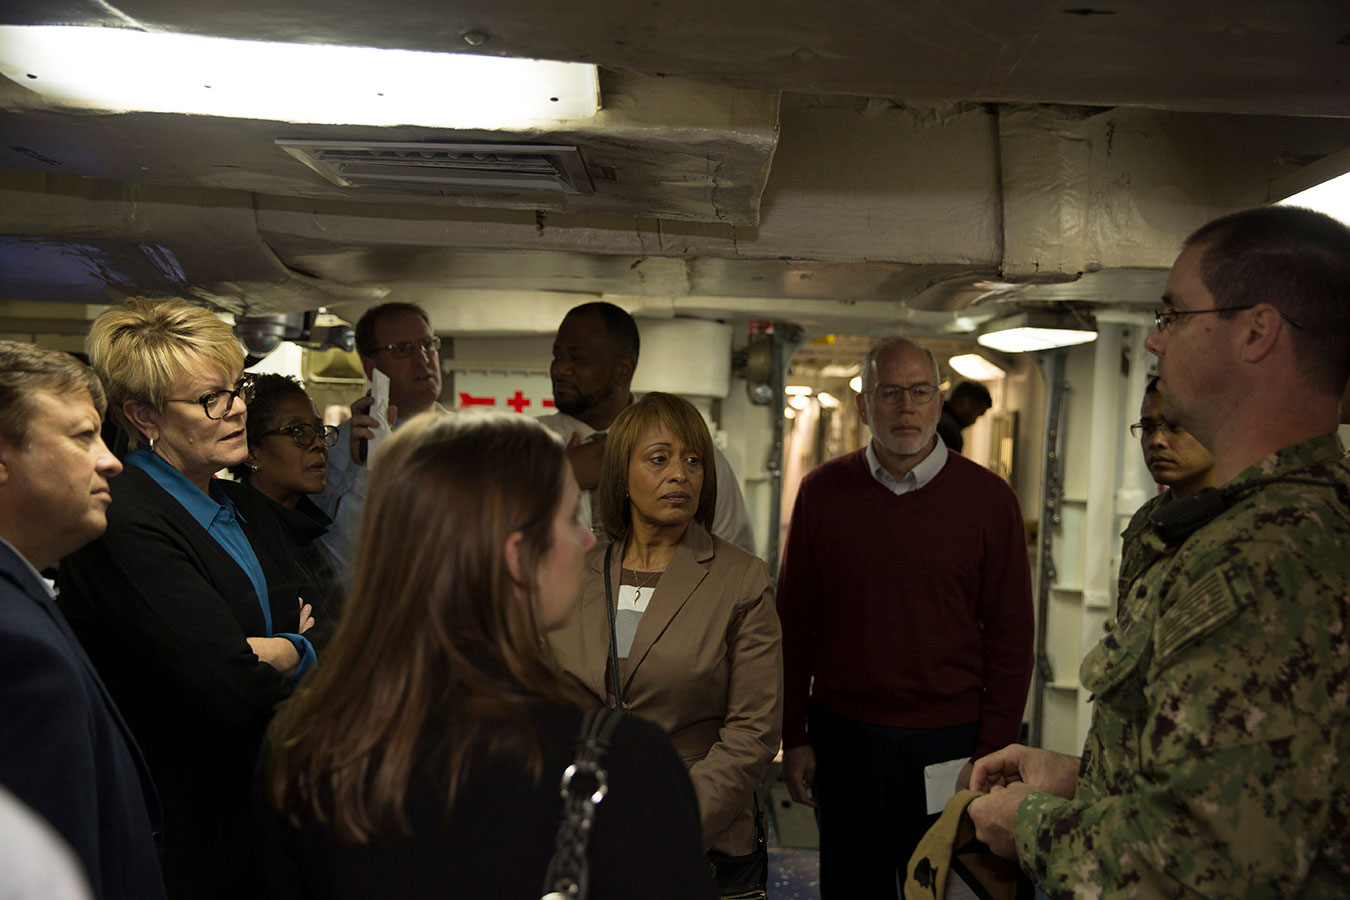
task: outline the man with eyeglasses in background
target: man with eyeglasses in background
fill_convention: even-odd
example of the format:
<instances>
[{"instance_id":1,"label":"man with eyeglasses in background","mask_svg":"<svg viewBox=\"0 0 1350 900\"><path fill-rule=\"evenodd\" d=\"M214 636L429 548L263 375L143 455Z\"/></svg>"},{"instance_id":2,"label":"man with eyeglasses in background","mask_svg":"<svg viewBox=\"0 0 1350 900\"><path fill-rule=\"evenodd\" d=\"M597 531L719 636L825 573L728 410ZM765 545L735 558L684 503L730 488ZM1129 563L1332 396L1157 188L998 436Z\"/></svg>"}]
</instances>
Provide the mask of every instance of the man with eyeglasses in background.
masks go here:
<instances>
[{"instance_id":1,"label":"man with eyeglasses in background","mask_svg":"<svg viewBox=\"0 0 1350 900\"><path fill-rule=\"evenodd\" d=\"M432 408L447 411L437 403L442 385L439 352L441 339L432 332L427 313L419 305L394 301L368 309L356 323L355 340L367 381L377 369L389 378L389 428L393 428L420 413ZM368 394L351 405L352 417L340 426L338 439L329 456L325 490L312 499L334 521L322 540L340 571L350 574L364 503L367 478L366 447L382 424L369 412L374 401Z\"/></svg>"},{"instance_id":2,"label":"man with eyeglasses in background","mask_svg":"<svg viewBox=\"0 0 1350 900\"><path fill-rule=\"evenodd\" d=\"M1133 582L1144 562L1145 552L1139 539L1151 527L1150 518L1159 507L1174 500L1186 497L1203 488L1213 486L1213 460L1208 450L1183 428L1167 420L1163 413L1164 402L1157 376L1152 376L1147 384L1141 406L1140 421L1130 426L1131 435L1141 440L1144 459L1152 477L1164 490L1146 502L1134 515L1122 536L1122 550L1117 589L1123 593Z\"/></svg>"},{"instance_id":3,"label":"man with eyeglasses in background","mask_svg":"<svg viewBox=\"0 0 1350 900\"><path fill-rule=\"evenodd\" d=\"M1350 895L1350 470L1336 431L1340 403L1350 374L1350 228L1319 212L1277 205L1234 213L1204 225L1187 239L1169 274L1156 330L1145 344L1158 358L1165 417L1193 434L1212 453L1215 485L1155 510L1138 574L1120 595L1112 629L1083 660L1078 681L1093 695L1093 717L1081 758L1014 745L976 762L970 786L992 791L967 807L979 835L995 852L1014 858L1050 897L1344 897Z\"/></svg>"},{"instance_id":4,"label":"man with eyeglasses in background","mask_svg":"<svg viewBox=\"0 0 1350 900\"><path fill-rule=\"evenodd\" d=\"M925 766L964 761L1018 739L1033 662L1033 610L1024 524L1016 495L1000 477L948 450L936 430L943 404L937 363L931 352L907 340L890 338L872 349L864 359L858 413L873 435L866 447L821 465L806 476L798 491L779 573L778 606L783 632L785 687L783 775L793 799L819 809L821 898L895 898L912 852L932 821L925 791Z\"/></svg>"}]
</instances>

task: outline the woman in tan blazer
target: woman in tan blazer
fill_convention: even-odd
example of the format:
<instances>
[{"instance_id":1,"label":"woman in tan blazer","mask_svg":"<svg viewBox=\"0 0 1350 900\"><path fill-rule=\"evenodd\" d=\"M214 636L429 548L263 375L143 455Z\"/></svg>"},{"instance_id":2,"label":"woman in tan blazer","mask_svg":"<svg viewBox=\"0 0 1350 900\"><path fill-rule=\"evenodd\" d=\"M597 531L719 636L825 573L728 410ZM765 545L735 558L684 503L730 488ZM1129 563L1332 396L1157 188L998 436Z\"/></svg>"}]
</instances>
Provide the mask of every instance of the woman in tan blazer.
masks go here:
<instances>
[{"instance_id":1,"label":"woman in tan blazer","mask_svg":"<svg viewBox=\"0 0 1350 900\"><path fill-rule=\"evenodd\" d=\"M711 437L700 413L687 401L670 394L650 393L623 411L610 429L596 498L610 543L587 554L582 602L570 621L547 637L559 662L596 704L616 705L616 694L623 707L664 727L689 770L699 803L705 849L716 868L723 896L763 896L767 860L756 788L780 743L782 694L781 636L768 570L762 560L708 533L717 496Z\"/></svg>"}]
</instances>

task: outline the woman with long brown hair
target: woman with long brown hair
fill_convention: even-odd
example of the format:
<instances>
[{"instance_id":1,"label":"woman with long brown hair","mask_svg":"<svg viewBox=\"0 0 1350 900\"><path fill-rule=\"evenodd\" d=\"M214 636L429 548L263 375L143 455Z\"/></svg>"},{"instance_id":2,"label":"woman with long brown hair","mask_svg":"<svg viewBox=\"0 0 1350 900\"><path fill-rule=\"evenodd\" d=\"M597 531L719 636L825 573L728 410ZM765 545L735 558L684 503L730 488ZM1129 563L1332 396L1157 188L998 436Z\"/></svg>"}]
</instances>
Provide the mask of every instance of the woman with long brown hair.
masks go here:
<instances>
[{"instance_id":1,"label":"woman with long brown hair","mask_svg":"<svg viewBox=\"0 0 1350 900\"><path fill-rule=\"evenodd\" d=\"M572 759L583 715L539 638L568 619L579 595L583 554L595 541L576 515L579 492L560 444L540 426L522 417L489 414L423 415L407 423L385 445L372 472L351 592L343 621L314 680L281 708L273 722L263 784L262 849L272 896L327 898L538 898L560 818L559 778ZM608 791L597 808L589 849L590 897L692 898L714 894L698 845L698 814L692 788L667 738L655 726L633 717L622 718L607 755Z\"/></svg>"}]
</instances>

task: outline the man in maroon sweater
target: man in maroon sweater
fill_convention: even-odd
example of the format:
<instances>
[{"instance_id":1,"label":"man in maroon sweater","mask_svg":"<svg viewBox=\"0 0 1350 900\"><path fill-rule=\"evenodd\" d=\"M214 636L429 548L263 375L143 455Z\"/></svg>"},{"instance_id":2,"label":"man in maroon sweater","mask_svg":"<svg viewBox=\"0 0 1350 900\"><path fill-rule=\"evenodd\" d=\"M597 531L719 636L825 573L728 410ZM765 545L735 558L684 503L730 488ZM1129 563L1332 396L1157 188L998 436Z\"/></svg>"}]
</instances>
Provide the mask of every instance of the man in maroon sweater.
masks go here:
<instances>
[{"instance_id":1,"label":"man in maroon sweater","mask_svg":"<svg viewBox=\"0 0 1350 900\"><path fill-rule=\"evenodd\" d=\"M864 363L859 412L874 436L867 447L819 466L804 479L797 496L779 574L778 609L782 623L785 675L784 776L794 799L819 808L822 898L895 898L912 850L935 817L927 815L924 766L981 755L1018 739L1032 669L1033 619L1028 558L1020 509L1014 492L1000 478L947 449L935 432L942 406L937 363L930 352L907 340L891 339L871 350Z\"/></svg>"}]
</instances>

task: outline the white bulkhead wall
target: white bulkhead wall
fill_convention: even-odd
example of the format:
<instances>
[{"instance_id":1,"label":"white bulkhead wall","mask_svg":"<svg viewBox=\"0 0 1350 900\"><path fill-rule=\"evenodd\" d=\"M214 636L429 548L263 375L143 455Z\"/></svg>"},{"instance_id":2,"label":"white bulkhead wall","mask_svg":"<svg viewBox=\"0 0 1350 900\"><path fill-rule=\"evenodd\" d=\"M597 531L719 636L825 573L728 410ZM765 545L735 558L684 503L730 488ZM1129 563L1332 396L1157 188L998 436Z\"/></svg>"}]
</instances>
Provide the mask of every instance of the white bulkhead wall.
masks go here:
<instances>
[{"instance_id":1,"label":"white bulkhead wall","mask_svg":"<svg viewBox=\"0 0 1350 900\"><path fill-rule=\"evenodd\" d=\"M1097 342L1067 349L1063 381L1065 394L1058 445L1063 487L1058 523L1050 513L1041 515L1039 553L1051 553L1054 575L1048 584L1048 602L1044 605L1045 651L1052 677L1046 684L1037 683L1033 698L1043 703L1041 746L1076 755L1081 751L1090 723L1090 695L1077 680L1081 660L1105 633L1105 623L1114 619L1121 547L1120 534L1136 510L1157 490L1143 462L1139 443L1130 436L1128 426L1137 419L1144 386L1154 369L1153 358L1142 346L1153 324L1140 314L1121 314L1114 322L1099 316ZM1036 573L1045 571L1040 558L1032 561ZM1054 390L1047 366L1047 392Z\"/></svg>"},{"instance_id":2,"label":"white bulkhead wall","mask_svg":"<svg viewBox=\"0 0 1350 900\"><path fill-rule=\"evenodd\" d=\"M679 394L695 405L707 420L715 443L724 453L735 472L750 515L760 556L766 552L772 488L766 465L772 434L771 408L750 404L744 379L734 376L731 367L733 341L739 336L736 328L724 323L698 319L656 319L635 316L641 338L640 358L631 388L638 394L659 390ZM441 401L451 408L459 407L461 395L495 400L494 409L511 411L504 401L520 390L530 405L517 411L534 416L550 412L541 401L552 396L548 374L553 335L490 336L469 334L454 337L451 352L443 352L443 365L447 378ZM555 311L559 322L570 306L588 300L573 294L570 303Z\"/></svg>"}]
</instances>

